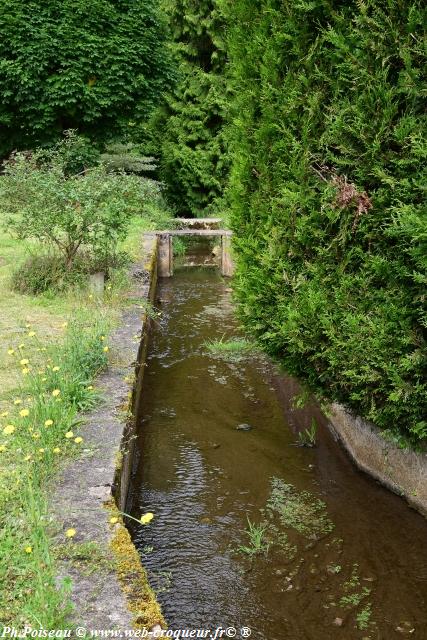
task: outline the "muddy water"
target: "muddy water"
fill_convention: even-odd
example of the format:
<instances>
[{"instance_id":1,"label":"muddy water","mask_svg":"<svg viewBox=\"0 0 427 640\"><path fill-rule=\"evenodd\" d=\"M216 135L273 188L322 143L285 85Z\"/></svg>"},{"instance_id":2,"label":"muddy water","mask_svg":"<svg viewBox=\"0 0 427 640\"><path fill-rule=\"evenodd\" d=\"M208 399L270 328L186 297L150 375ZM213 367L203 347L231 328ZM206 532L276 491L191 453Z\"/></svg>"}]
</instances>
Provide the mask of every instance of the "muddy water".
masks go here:
<instances>
[{"instance_id":1,"label":"muddy water","mask_svg":"<svg viewBox=\"0 0 427 640\"><path fill-rule=\"evenodd\" d=\"M214 269L178 269L174 278L162 282L158 293L161 318L153 333L146 372L138 450L128 510L138 517L147 510L156 513L151 525L133 528L133 535L171 629L229 627L251 627L252 638L270 640L390 639L402 637L427 638L427 521L407 507L404 502L357 471L331 437L322 414L312 405L296 410L292 400L299 391L296 381L280 379L260 357L231 362L210 354L204 345L207 340L238 335L227 284ZM250 546L247 521L264 528L262 544L269 549L251 554L237 549ZM310 426L314 417L318 425L317 446L312 449L295 446L298 432ZM239 425L249 425L251 430L238 430Z\"/></svg>"}]
</instances>

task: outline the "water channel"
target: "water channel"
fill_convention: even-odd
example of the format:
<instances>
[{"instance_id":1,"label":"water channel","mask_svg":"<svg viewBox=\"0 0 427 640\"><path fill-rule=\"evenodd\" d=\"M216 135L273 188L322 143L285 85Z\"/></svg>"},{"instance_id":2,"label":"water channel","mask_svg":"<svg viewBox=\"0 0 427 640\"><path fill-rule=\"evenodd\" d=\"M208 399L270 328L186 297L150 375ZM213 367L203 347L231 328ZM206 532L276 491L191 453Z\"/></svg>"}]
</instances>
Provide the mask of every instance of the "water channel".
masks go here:
<instances>
[{"instance_id":1,"label":"water channel","mask_svg":"<svg viewBox=\"0 0 427 640\"><path fill-rule=\"evenodd\" d=\"M400 499L357 470L330 434L326 419L313 401L298 409L299 386L295 380L280 375L263 357L236 353L231 357L209 351L207 342L239 336L228 284L214 268L177 268L173 278L160 281L157 304L161 315L153 328L147 363L136 458L128 508L136 517L151 510L156 516L149 525L132 528L132 534L171 629L228 627L251 628L253 639L277 640L388 639L402 637L427 638L427 522ZM315 448L298 447L298 433L317 424Z\"/></svg>"}]
</instances>

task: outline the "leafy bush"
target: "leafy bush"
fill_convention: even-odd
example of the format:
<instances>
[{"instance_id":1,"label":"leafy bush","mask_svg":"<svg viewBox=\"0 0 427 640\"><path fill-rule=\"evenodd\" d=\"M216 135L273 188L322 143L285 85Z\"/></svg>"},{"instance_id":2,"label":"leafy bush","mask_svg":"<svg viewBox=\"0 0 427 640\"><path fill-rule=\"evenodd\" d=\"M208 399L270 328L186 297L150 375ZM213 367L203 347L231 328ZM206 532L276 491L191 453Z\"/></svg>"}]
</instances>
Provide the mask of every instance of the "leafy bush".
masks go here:
<instances>
[{"instance_id":1,"label":"leafy bush","mask_svg":"<svg viewBox=\"0 0 427 640\"><path fill-rule=\"evenodd\" d=\"M59 293L66 291L72 287L83 288L87 287L89 274L104 272L108 277L112 269L119 269L129 265L130 259L126 253L118 252L108 258L108 262L98 260L87 254L80 254L74 260L72 270L68 269L61 255L54 253L32 255L21 265L15 270L12 276L12 288L19 293L34 295L38 295L49 291Z\"/></svg>"},{"instance_id":2,"label":"leafy bush","mask_svg":"<svg viewBox=\"0 0 427 640\"><path fill-rule=\"evenodd\" d=\"M78 280L77 273L80 275L78 268L71 271L67 270L64 261L61 256L55 255L36 255L31 256L20 266L14 272L12 278L12 286L14 290L20 293L34 295L38 295L50 290L55 290L59 291L68 286L72 281L73 285Z\"/></svg>"},{"instance_id":3,"label":"leafy bush","mask_svg":"<svg viewBox=\"0 0 427 640\"><path fill-rule=\"evenodd\" d=\"M80 144L78 136L72 136L56 146L49 155L45 151L32 154L17 153L5 165L4 175L0 179L0 211L5 219L7 228L21 238L33 238L53 249L63 257L67 270L71 271L79 254L83 251L108 265L116 254L118 242L125 237L132 217L141 210L144 199L144 191L141 180L135 176L109 173L102 164L76 175L69 173L70 148Z\"/></svg>"},{"instance_id":4,"label":"leafy bush","mask_svg":"<svg viewBox=\"0 0 427 640\"><path fill-rule=\"evenodd\" d=\"M384 429L391 429L417 442L427 436L426 332L425 287L427 280L427 249L425 197L426 167L424 80L426 61L422 43L427 11L420 0L372 0L329 3L325 0L288 2L265 0L255 3L248 0L222 1L223 10L228 12L230 68L234 91L230 135L233 163L229 193L238 262L236 284L243 319L265 348L282 361L287 369L324 395L342 402Z\"/></svg>"},{"instance_id":5,"label":"leafy bush","mask_svg":"<svg viewBox=\"0 0 427 640\"><path fill-rule=\"evenodd\" d=\"M157 3L153 0L130 1L94 0L88 3L81 0L47 0L40 2L21 0L0 0L0 157L4 157L13 149L31 148L54 141L67 129L75 128L94 139L111 139L113 135L131 130L136 121L145 120L171 79L171 61L167 50L165 26Z\"/></svg>"}]
</instances>

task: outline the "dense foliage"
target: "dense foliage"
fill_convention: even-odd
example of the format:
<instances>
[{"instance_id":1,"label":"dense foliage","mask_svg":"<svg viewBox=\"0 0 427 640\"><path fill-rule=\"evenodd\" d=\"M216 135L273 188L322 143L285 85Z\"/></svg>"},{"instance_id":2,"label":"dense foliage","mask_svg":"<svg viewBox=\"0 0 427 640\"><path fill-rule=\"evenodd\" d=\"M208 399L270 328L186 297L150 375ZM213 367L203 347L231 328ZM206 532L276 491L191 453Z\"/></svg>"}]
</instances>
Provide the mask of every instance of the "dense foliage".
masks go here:
<instances>
[{"instance_id":1,"label":"dense foliage","mask_svg":"<svg viewBox=\"0 0 427 640\"><path fill-rule=\"evenodd\" d=\"M4 165L4 174L0 179L0 212L7 228L21 238L32 238L53 249L61 256L63 265L71 271L79 255L84 251L91 257L107 265L115 259L118 242L126 236L132 216L141 211L144 198L144 183L137 176L111 173L102 163L81 173L70 173L70 166L74 165L82 146L80 137L70 134L49 152L17 153Z\"/></svg>"},{"instance_id":2,"label":"dense foliage","mask_svg":"<svg viewBox=\"0 0 427 640\"><path fill-rule=\"evenodd\" d=\"M268 351L278 357L289 371L304 379L313 388L348 405L383 428L408 436L415 442L427 437L426 374L426 345L427 221L425 205L426 166L425 61L422 32L426 23L425 4L418 0L366 0L342 2L323 0L223 0L230 24L229 52L235 93L231 131L233 164L230 191L238 266L236 286L244 320Z\"/></svg>"},{"instance_id":3,"label":"dense foliage","mask_svg":"<svg viewBox=\"0 0 427 640\"><path fill-rule=\"evenodd\" d=\"M79 0L48 0L41 2L18 0L0 0L0 157L17 148L29 148L56 140L63 130L74 128L100 141L131 128L140 119L145 119L170 79L170 63L165 44L165 29L156 0L94 0L90 2Z\"/></svg>"},{"instance_id":4,"label":"dense foliage","mask_svg":"<svg viewBox=\"0 0 427 640\"><path fill-rule=\"evenodd\" d=\"M165 106L158 111L155 121L161 154L161 176L166 185L169 200L179 214L186 216L205 214L207 207L215 208L214 202L222 194L227 174L228 160L225 152L223 128L226 105L226 80L223 74L225 61L223 38L224 26L215 0L163 0L171 28L175 54L179 62L179 73L175 88L167 96Z\"/></svg>"}]
</instances>

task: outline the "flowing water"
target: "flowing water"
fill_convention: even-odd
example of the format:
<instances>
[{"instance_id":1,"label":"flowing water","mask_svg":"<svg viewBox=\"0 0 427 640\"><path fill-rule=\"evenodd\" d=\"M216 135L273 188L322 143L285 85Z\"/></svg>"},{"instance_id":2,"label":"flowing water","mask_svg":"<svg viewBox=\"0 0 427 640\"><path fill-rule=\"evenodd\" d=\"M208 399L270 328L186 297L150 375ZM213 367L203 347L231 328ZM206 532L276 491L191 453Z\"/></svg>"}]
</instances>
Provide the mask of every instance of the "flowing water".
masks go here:
<instances>
[{"instance_id":1,"label":"flowing water","mask_svg":"<svg viewBox=\"0 0 427 640\"><path fill-rule=\"evenodd\" d=\"M296 409L294 400L299 391L297 383L276 374L271 366L260 357L237 357L231 362L209 352L205 341L239 335L227 283L214 269L179 269L172 279L161 281L158 294L161 317L153 330L146 372L133 480L128 508L136 517L151 510L156 516L149 525L137 527L131 531L171 629L231 627L252 629L252 638L270 640L390 639L406 636L427 639L427 522L399 499L356 469L329 433L326 419L313 403ZM313 425L318 423L316 448L296 447L299 432ZM250 524L263 531L258 554L246 532Z\"/></svg>"}]
</instances>

